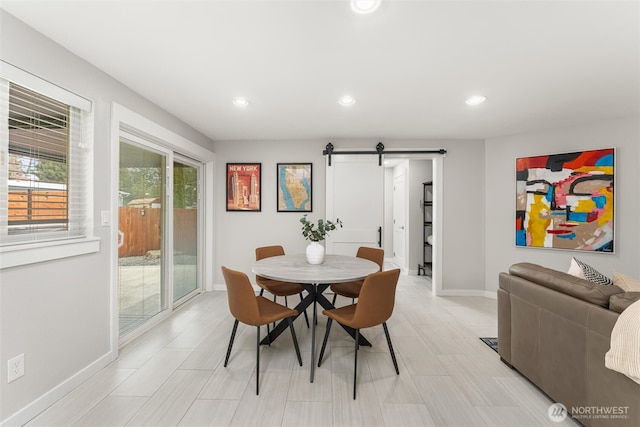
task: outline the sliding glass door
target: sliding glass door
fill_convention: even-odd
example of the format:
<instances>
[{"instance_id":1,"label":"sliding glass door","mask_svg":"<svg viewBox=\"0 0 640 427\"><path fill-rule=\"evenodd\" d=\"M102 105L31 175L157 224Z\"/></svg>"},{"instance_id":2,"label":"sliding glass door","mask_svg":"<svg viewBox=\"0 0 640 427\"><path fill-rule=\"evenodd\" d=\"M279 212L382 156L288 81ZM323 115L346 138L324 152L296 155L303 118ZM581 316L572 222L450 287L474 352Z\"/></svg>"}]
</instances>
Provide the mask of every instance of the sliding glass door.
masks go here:
<instances>
[{"instance_id":1,"label":"sliding glass door","mask_svg":"<svg viewBox=\"0 0 640 427\"><path fill-rule=\"evenodd\" d=\"M120 146L118 234L119 333L120 337L130 333L167 308L166 297L166 261L163 250L166 246L165 225L166 217L165 206L167 178L166 174L167 154L141 145L121 141Z\"/></svg>"},{"instance_id":2,"label":"sliding glass door","mask_svg":"<svg viewBox=\"0 0 640 427\"><path fill-rule=\"evenodd\" d=\"M193 293L199 289L199 275L200 217L200 194L199 190L200 174L201 166L186 158L176 157L173 163L173 301L177 302Z\"/></svg>"},{"instance_id":3,"label":"sliding glass door","mask_svg":"<svg viewBox=\"0 0 640 427\"><path fill-rule=\"evenodd\" d=\"M201 231L200 185L203 168L201 163L134 135L122 136L120 144L119 177L118 248L119 336L133 336L132 332L162 312L169 312L172 308L191 297L201 289Z\"/></svg>"}]
</instances>

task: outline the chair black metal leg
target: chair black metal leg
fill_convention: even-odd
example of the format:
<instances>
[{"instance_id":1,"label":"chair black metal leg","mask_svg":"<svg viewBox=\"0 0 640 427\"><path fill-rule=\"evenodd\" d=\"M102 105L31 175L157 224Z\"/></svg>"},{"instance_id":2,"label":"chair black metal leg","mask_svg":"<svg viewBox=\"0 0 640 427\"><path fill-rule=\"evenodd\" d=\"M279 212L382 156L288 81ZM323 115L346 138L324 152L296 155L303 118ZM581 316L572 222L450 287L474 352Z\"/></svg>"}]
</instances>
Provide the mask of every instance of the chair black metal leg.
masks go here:
<instances>
[{"instance_id":1,"label":"chair black metal leg","mask_svg":"<svg viewBox=\"0 0 640 427\"><path fill-rule=\"evenodd\" d=\"M306 308L303 313L304 315L306 324L309 329L310 326L308 316L306 310ZM303 297L301 292L299 295L300 296L300 300L303 301Z\"/></svg>"},{"instance_id":2,"label":"chair black metal leg","mask_svg":"<svg viewBox=\"0 0 640 427\"><path fill-rule=\"evenodd\" d=\"M355 401L356 397L357 377L357 357L359 346L358 340L359 338L359 329L355 329L355 349L354 354L355 352L354 359L354 381L353 398Z\"/></svg>"},{"instance_id":3,"label":"chair black metal leg","mask_svg":"<svg viewBox=\"0 0 640 427\"><path fill-rule=\"evenodd\" d=\"M285 306L288 307L288 301L287 296L283 297L285 298Z\"/></svg>"},{"instance_id":4,"label":"chair black metal leg","mask_svg":"<svg viewBox=\"0 0 640 427\"><path fill-rule=\"evenodd\" d=\"M396 358L395 355L390 337L386 323L387 322L383 322L383 327L386 337L388 345L392 359L395 369L396 372L399 376L399 371Z\"/></svg>"},{"instance_id":5,"label":"chair black metal leg","mask_svg":"<svg viewBox=\"0 0 640 427\"><path fill-rule=\"evenodd\" d=\"M317 366L320 368L323 357L328 339L333 319L329 318L328 317L327 322L326 331L321 350L319 357L318 364Z\"/></svg>"},{"instance_id":6,"label":"chair black metal leg","mask_svg":"<svg viewBox=\"0 0 640 427\"><path fill-rule=\"evenodd\" d=\"M265 325L267 326L267 332L268 346L271 346L270 329L269 324Z\"/></svg>"},{"instance_id":7,"label":"chair black metal leg","mask_svg":"<svg viewBox=\"0 0 640 427\"><path fill-rule=\"evenodd\" d=\"M259 295L262 296L264 292L264 289L261 289Z\"/></svg>"},{"instance_id":8,"label":"chair black metal leg","mask_svg":"<svg viewBox=\"0 0 640 427\"><path fill-rule=\"evenodd\" d=\"M299 363L300 366L302 366L302 361L300 352L295 332L292 319L290 316L289 318L287 318L293 341L296 353Z\"/></svg>"},{"instance_id":9,"label":"chair black metal leg","mask_svg":"<svg viewBox=\"0 0 640 427\"><path fill-rule=\"evenodd\" d=\"M260 326L257 326L256 335L257 339L256 344L256 395L260 394L259 393L259 382L260 360Z\"/></svg>"},{"instance_id":10,"label":"chair black metal leg","mask_svg":"<svg viewBox=\"0 0 640 427\"><path fill-rule=\"evenodd\" d=\"M228 348L225 359L224 366L225 367L227 366L230 355L235 337L239 321L235 319L233 328L229 343Z\"/></svg>"},{"instance_id":11,"label":"chair black metal leg","mask_svg":"<svg viewBox=\"0 0 640 427\"><path fill-rule=\"evenodd\" d=\"M274 294L273 301L276 302L277 302L276 300L277 298ZM276 325L276 322L273 322L273 326L275 329Z\"/></svg>"},{"instance_id":12,"label":"chair black metal leg","mask_svg":"<svg viewBox=\"0 0 640 427\"><path fill-rule=\"evenodd\" d=\"M335 308L335 304L337 299L337 293L334 293L333 300L332 299L332 304Z\"/></svg>"}]
</instances>

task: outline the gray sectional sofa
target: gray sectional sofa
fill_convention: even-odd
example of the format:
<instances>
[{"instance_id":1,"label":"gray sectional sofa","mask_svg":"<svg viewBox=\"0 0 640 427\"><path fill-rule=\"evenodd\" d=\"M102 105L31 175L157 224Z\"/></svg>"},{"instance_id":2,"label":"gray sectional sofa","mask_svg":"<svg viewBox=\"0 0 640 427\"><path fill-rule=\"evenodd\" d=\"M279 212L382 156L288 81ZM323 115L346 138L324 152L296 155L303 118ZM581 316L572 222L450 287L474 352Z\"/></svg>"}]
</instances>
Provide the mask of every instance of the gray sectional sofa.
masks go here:
<instances>
[{"instance_id":1,"label":"gray sectional sofa","mask_svg":"<svg viewBox=\"0 0 640 427\"><path fill-rule=\"evenodd\" d=\"M598 285L568 274L529 263L519 263L511 266L508 273L500 273L498 295L498 336L499 354L502 360L527 378L554 401L563 404L576 420L586 426L640 427L640 385L622 374L605 367L605 353L609 350L611 333L619 314L627 307L640 298L640 292L624 292L619 287Z\"/></svg>"}]
</instances>

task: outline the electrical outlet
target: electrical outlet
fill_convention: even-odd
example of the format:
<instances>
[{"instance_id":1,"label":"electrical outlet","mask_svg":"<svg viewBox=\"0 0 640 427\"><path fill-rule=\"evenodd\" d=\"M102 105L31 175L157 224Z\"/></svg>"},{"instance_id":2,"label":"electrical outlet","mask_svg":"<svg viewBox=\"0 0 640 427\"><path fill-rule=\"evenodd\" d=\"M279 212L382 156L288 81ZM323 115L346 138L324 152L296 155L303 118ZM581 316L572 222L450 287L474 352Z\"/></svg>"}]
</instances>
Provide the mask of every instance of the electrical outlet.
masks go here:
<instances>
[{"instance_id":1,"label":"electrical outlet","mask_svg":"<svg viewBox=\"0 0 640 427\"><path fill-rule=\"evenodd\" d=\"M24 353L8 360L8 369L7 382L10 383L23 376L25 369L25 362Z\"/></svg>"}]
</instances>

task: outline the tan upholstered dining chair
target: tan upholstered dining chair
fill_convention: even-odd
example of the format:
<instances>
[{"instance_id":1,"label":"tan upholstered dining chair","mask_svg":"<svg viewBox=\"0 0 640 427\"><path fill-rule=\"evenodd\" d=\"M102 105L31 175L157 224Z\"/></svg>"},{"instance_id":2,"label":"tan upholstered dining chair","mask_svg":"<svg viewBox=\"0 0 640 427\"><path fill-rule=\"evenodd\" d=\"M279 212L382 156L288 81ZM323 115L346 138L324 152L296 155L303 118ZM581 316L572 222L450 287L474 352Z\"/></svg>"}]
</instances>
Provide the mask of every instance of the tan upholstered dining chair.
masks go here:
<instances>
[{"instance_id":1,"label":"tan upholstered dining chair","mask_svg":"<svg viewBox=\"0 0 640 427\"><path fill-rule=\"evenodd\" d=\"M322 313L328 317L326 331L318 362L318 368L321 365L333 320L341 324L355 329L354 381L353 398L356 399L357 376L357 356L359 345L359 329L368 328L382 324L393 363L397 375L399 370L386 322L392 314L395 302L395 293L400 272L399 268L387 271L370 274L364 281L360 290L358 303L325 311Z\"/></svg>"},{"instance_id":2,"label":"tan upholstered dining chair","mask_svg":"<svg viewBox=\"0 0 640 427\"><path fill-rule=\"evenodd\" d=\"M223 266L222 271L227 289L230 312L235 319L224 364L227 367L239 321L250 326L256 326L256 395L259 394L260 348L260 326L284 319L288 320L295 349L300 366L302 366L302 362L297 339L291 318L298 315L297 311L271 301L261 296L256 296L248 276L244 273L229 269Z\"/></svg>"},{"instance_id":3,"label":"tan upholstered dining chair","mask_svg":"<svg viewBox=\"0 0 640 427\"><path fill-rule=\"evenodd\" d=\"M330 288L334 295L332 303L334 306L338 295L344 296L353 300L358 297L364 280L359 280L348 282L331 284ZM384 259L384 250L379 248L365 247L360 247L357 252L356 257L366 259L375 262L379 267L378 271L382 271Z\"/></svg>"},{"instance_id":4,"label":"tan upholstered dining chair","mask_svg":"<svg viewBox=\"0 0 640 427\"><path fill-rule=\"evenodd\" d=\"M256 275L256 282L261 289L260 294L262 296L265 290L273 295L274 295L274 302L276 301L276 297L285 297L285 306L288 306L287 296L299 294L302 301L302 293L304 289L299 283L293 283L269 279L261 276ZM285 255L285 252L282 246L278 245L274 245L272 246L259 247L255 249L256 261L269 257ZM306 310L303 312L307 326L309 328L309 322Z\"/></svg>"}]
</instances>

